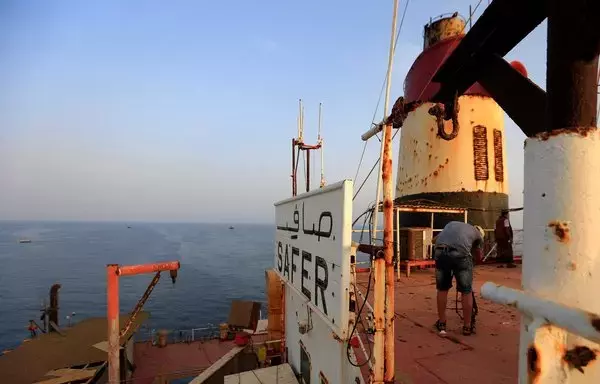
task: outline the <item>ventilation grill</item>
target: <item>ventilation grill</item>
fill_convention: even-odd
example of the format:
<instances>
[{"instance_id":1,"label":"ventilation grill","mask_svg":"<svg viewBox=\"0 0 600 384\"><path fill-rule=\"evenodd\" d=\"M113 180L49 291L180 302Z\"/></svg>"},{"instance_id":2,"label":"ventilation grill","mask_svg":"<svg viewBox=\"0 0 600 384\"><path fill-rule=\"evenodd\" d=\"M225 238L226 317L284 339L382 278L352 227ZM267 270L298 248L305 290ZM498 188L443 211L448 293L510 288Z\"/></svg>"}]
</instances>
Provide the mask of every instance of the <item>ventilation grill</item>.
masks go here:
<instances>
[{"instance_id":1,"label":"ventilation grill","mask_svg":"<svg viewBox=\"0 0 600 384\"><path fill-rule=\"evenodd\" d=\"M487 139L487 130L485 126L478 125L473 128L473 140L474 162L474 170L475 180L488 180L489 178L488 162Z\"/></svg>"},{"instance_id":2,"label":"ventilation grill","mask_svg":"<svg viewBox=\"0 0 600 384\"><path fill-rule=\"evenodd\" d=\"M493 133L494 147L494 158L495 162L494 166L495 176L495 180L499 182L503 182L504 173L503 170L503 156L502 137L502 133L499 129L494 129Z\"/></svg>"}]
</instances>

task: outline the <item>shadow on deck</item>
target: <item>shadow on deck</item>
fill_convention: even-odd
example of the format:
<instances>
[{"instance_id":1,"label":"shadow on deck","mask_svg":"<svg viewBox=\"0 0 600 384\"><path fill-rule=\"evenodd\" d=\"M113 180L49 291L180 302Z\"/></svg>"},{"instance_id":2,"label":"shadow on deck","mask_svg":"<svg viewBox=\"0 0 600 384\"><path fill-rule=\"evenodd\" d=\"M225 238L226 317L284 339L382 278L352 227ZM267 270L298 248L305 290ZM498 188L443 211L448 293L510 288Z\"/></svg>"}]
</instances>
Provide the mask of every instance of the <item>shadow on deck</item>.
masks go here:
<instances>
[{"instance_id":1,"label":"shadow on deck","mask_svg":"<svg viewBox=\"0 0 600 384\"><path fill-rule=\"evenodd\" d=\"M477 319L477 335L462 336L462 322L456 311L456 307L461 308L460 299L457 306L455 286L449 293L447 312L448 335L444 338L438 336L433 326L437 319L435 279L433 270L416 271L412 273L410 278L402 277L395 285L395 339L395 361L396 383L431 384L442 383L451 384L466 383L470 382L495 384L516 382L518 370L518 350L520 317L516 309L496 304L483 299L479 293L481 285L488 281L514 288L520 288L521 276L521 268L511 269L498 268L494 266L477 266L475 270L474 285L479 312ZM365 295L369 273L358 273L357 278L357 288ZM365 355L360 348L354 348L359 364L366 362ZM371 336L360 334L368 354ZM361 369L366 383L369 377L369 367L366 363ZM372 282L368 302L372 305ZM358 305L363 304L359 294ZM366 306L363 315L368 311Z\"/></svg>"}]
</instances>

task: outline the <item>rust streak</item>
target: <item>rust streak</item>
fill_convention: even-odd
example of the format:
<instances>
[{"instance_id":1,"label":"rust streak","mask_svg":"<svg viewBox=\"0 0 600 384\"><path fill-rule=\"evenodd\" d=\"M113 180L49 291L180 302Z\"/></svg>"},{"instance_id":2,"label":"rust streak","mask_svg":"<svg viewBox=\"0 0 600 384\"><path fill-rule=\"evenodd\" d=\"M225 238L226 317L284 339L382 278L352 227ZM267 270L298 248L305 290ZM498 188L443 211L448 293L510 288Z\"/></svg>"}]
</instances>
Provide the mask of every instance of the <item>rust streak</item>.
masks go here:
<instances>
[{"instance_id":1,"label":"rust streak","mask_svg":"<svg viewBox=\"0 0 600 384\"><path fill-rule=\"evenodd\" d=\"M553 131L542 132L536 135L535 138L544 141L548 140L550 137L563 135L566 134L574 134L578 135L582 137L587 137L589 133L595 131L598 127L575 127L573 128L566 128L551 130Z\"/></svg>"},{"instance_id":2,"label":"rust streak","mask_svg":"<svg viewBox=\"0 0 600 384\"><path fill-rule=\"evenodd\" d=\"M557 237L559 241L560 242L565 243L569 242L570 238L570 228L569 230L568 225L566 222L554 221L553 221L548 224L548 227L553 229L554 233Z\"/></svg>"},{"instance_id":3,"label":"rust streak","mask_svg":"<svg viewBox=\"0 0 600 384\"><path fill-rule=\"evenodd\" d=\"M540 361L536 347L533 345L528 348L527 355L527 362L529 377L529 382L534 384L539 377L541 372Z\"/></svg>"},{"instance_id":4,"label":"rust streak","mask_svg":"<svg viewBox=\"0 0 600 384\"><path fill-rule=\"evenodd\" d=\"M599 317L596 315L592 315L590 321L593 327L599 332L600 332L600 317Z\"/></svg>"}]
</instances>

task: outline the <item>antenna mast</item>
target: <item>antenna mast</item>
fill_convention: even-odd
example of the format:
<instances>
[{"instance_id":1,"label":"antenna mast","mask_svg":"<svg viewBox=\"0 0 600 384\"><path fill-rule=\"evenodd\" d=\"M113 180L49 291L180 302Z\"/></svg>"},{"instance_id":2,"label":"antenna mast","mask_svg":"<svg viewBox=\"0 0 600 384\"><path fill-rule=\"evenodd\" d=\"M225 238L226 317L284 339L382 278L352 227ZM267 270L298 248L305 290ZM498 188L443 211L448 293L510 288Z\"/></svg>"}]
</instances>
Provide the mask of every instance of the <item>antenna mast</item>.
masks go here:
<instances>
[{"instance_id":1,"label":"antenna mast","mask_svg":"<svg viewBox=\"0 0 600 384\"><path fill-rule=\"evenodd\" d=\"M299 99L299 113L297 121L298 125L298 137L292 139L292 172L291 176L292 180L292 196L297 196L297 167L300 160L300 151L306 151L302 153L306 155L305 181L307 193L310 189L310 151L321 149L322 145L321 130L321 103L319 107L319 127L317 145L311 145L305 144L303 139L304 127L304 108L302 99ZM321 152L321 188L324 184L323 163L323 156Z\"/></svg>"},{"instance_id":2,"label":"antenna mast","mask_svg":"<svg viewBox=\"0 0 600 384\"><path fill-rule=\"evenodd\" d=\"M319 111L318 132L317 145L320 146L320 155L321 159L320 163L321 167L320 188L322 188L325 186L324 167L324 151L323 140L321 135L322 121L322 103L319 103Z\"/></svg>"}]
</instances>

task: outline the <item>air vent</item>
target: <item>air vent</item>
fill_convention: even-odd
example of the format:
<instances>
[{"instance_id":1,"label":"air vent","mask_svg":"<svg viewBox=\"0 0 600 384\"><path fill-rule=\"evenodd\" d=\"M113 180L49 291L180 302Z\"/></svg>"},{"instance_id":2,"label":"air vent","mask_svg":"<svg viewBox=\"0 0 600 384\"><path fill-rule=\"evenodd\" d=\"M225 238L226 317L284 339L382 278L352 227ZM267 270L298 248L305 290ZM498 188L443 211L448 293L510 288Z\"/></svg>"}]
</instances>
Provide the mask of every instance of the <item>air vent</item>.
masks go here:
<instances>
[{"instance_id":1,"label":"air vent","mask_svg":"<svg viewBox=\"0 0 600 384\"><path fill-rule=\"evenodd\" d=\"M473 140L474 162L474 172L475 180L479 181L482 180L488 180L489 178L488 160L487 139L487 130L485 126L478 125L473 128Z\"/></svg>"},{"instance_id":2,"label":"air vent","mask_svg":"<svg viewBox=\"0 0 600 384\"><path fill-rule=\"evenodd\" d=\"M502 133L502 132L495 128L493 132L494 156L494 162L495 180L499 182L503 182L504 178L503 161Z\"/></svg>"}]
</instances>

